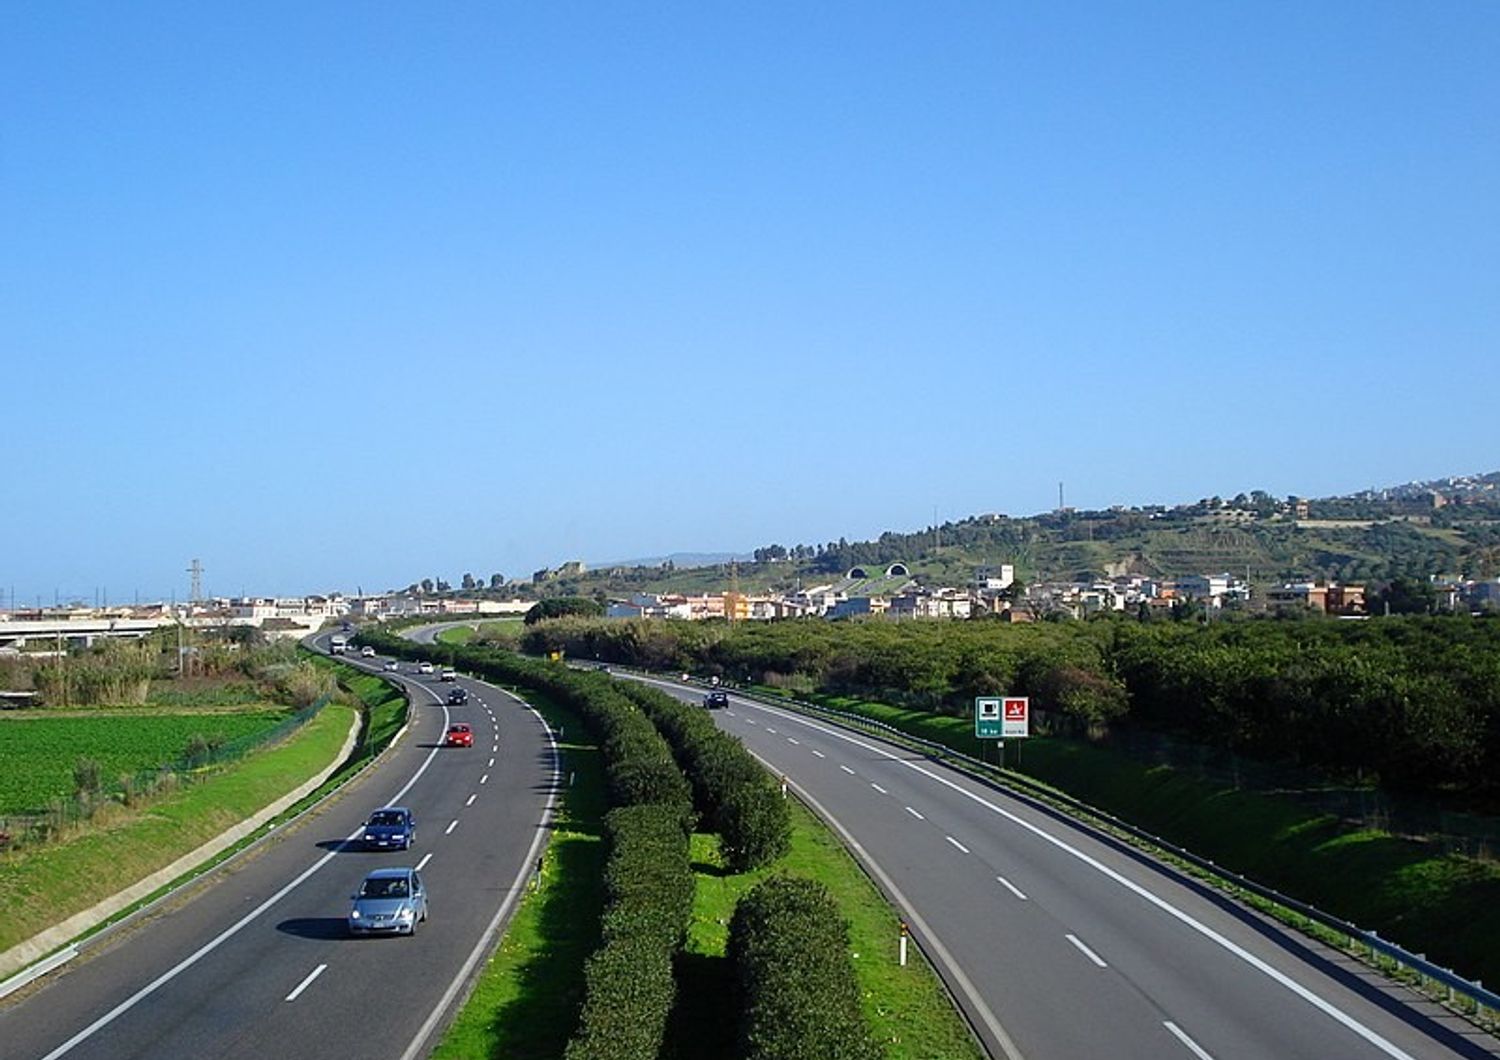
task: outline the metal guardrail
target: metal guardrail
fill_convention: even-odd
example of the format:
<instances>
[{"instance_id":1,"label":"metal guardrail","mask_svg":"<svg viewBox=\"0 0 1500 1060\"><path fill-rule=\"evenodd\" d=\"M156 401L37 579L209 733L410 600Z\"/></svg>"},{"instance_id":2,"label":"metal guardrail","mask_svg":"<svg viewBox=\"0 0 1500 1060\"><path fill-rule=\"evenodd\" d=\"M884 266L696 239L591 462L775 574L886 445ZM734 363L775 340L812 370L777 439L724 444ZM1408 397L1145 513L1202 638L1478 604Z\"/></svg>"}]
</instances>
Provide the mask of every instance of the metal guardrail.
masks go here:
<instances>
[{"instance_id":1,"label":"metal guardrail","mask_svg":"<svg viewBox=\"0 0 1500 1060\"><path fill-rule=\"evenodd\" d=\"M1458 995L1474 1003L1476 1019L1484 1021L1486 1011L1500 1019L1500 995L1485 988L1480 981L1472 981L1357 926L1233 872L1149 832L1021 774L1005 770L948 747L862 715L737 687L718 685L748 699L837 722L850 728L876 732L894 743L914 747L976 779L1018 790L1026 797L1102 822L1108 827L1149 844L1239 889L1348 939L1350 951L1358 955L1357 946L1366 949L1378 969L1377 955L1414 974L1423 992L1431 982L1446 988L1450 1005Z\"/></svg>"}]
</instances>

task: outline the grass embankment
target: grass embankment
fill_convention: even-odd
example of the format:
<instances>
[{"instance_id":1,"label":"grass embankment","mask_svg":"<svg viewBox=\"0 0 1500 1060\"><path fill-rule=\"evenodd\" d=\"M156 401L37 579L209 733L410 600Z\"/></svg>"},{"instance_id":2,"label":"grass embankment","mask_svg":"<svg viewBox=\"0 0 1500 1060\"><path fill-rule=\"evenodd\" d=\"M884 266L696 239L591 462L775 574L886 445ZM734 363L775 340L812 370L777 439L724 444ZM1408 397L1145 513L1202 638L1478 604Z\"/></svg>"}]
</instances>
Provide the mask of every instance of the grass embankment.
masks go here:
<instances>
[{"instance_id":1,"label":"grass embankment","mask_svg":"<svg viewBox=\"0 0 1500 1060\"><path fill-rule=\"evenodd\" d=\"M471 626L459 626L441 630L437 634L435 640L441 644L464 645L469 643L477 634L477 630Z\"/></svg>"},{"instance_id":2,"label":"grass embankment","mask_svg":"<svg viewBox=\"0 0 1500 1060\"><path fill-rule=\"evenodd\" d=\"M982 1056L935 976L916 954L905 970L897 966L898 919L840 844L811 814L794 802L792 847L785 857L769 868L733 876L724 868L716 836L700 833L692 838L696 896L687 941L677 963L679 997L664 1056L684 1059L734 1056L737 1013L733 972L724 953L729 919L740 896L769 874L783 872L819 880L829 887L848 921L866 1015L891 1059ZM545 859L540 890L527 895L469 1000L433 1055L441 1060L480 1057L547 1058L560 1056L575 1027L583 992L583 964L599 943L599 915L604 902L601 874L607 853L601 838L605 802L602 770L596 747L570 741L563 744L565 770L574 773L574 784L565 792ZM577 719L530 693L528 697L551 723L574 735L584 731Z\"/></svg>"},{"instance_id":3,"label":"grass embankment","mask_svg":"<svg viewBox=\"0 0 1500 1060\"><path fill-rule=\"evenodd\" d=\"M0 893L5 895L6 916L0 919L0 952L96 903L171 863L269 804L329 765L342 746L354 717L352 709L332 703L285 742L261 752L174 795L162 797L139 811L119 809L107 819L101 816L70 838L0 856Z\"/></svg>"},{"instance_id":4,"label":"grass embankment","mask_svg":"<svg viewBox=\"0 0 1500 1060\"><path fill-rule=\"evenodd\" d=\"M1035 738L1023 742L1019 771L1223 866L1348 921L1475 979L1500 982L1500 864L1445 853L1432 845L1372 830L1352 831L1335 818L1286 799L1214 785L1165 766L1148 766L1115 751L1074 740ZM971 755L978 755L971 721L846 698L818 697L819 704L863 715Z\"/></svg>"}]
</instances>

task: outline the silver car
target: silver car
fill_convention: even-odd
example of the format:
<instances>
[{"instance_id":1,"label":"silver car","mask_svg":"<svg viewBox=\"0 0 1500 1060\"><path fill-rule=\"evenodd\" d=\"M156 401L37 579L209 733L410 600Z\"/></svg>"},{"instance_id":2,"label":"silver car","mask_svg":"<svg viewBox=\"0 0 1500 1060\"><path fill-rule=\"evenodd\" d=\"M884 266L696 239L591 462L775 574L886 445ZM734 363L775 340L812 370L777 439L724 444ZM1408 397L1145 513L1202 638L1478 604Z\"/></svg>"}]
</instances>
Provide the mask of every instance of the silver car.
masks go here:
<instances>
[{"instance_id":1,"label":"silver car","mask_svg":"<svg viewBox=\"0 0 1500 1060\"><path fill-rule=\"evenodd\" d=\"M371 872L352 896L353 905L346 919L350 935L371 934L399 934L414 935L418 923L428 918L427 894L421 876L413 868L385 868Z\"/></svg>"}]
</instances>

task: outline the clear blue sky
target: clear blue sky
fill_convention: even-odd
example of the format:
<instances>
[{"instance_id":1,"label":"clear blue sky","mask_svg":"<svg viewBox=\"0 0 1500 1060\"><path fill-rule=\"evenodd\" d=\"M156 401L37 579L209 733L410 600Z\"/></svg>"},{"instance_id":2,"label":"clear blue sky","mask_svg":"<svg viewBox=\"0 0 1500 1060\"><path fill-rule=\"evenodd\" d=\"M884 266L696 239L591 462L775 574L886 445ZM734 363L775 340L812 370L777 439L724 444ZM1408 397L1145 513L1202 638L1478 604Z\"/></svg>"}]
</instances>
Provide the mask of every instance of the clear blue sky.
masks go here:
<instances>
[{"instance_id":1,"label":"clear blue sky","mask_svg":"<svg viewBox=\"0 0 1500 1060\"><path fill-rule=\"evenodd\" d=\"M1500 467L1495 401L1500 329L1500 3L1191 3L388 4L8 3L0 14L0 355L4 397L0 588L20 598L185 595L188 560L200 556L216 594L387 588L427 576L524 575L543 564L853 538L994 509L1020 515L1053 507L1060 479L1072 505L1174 503L1257 488L1312 496Z\"/></svg>"}]
</instances>

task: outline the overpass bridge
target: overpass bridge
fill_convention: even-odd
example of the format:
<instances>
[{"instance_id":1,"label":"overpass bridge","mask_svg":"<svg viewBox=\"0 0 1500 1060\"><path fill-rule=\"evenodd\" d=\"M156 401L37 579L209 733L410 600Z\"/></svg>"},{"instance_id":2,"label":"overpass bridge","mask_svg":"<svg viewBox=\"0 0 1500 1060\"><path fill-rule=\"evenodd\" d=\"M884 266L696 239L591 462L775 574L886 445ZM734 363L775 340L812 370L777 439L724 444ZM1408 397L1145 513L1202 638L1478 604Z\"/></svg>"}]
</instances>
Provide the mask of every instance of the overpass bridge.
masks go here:
<instances>
[{"instance_id":1,"label":"overpass bridge","mask_svg":"<svg viewBox=\"0 0 1500 1060\"><path fill-rule=\"evenodd\" d=\"M56 645L59 641L70 647L89 647L100 637L141 638L160 628L176 624L172 618L156 618L38 619L15 619L0 621L0 647L24 648L32 640Z\"/></svg>"}]
</instances>

